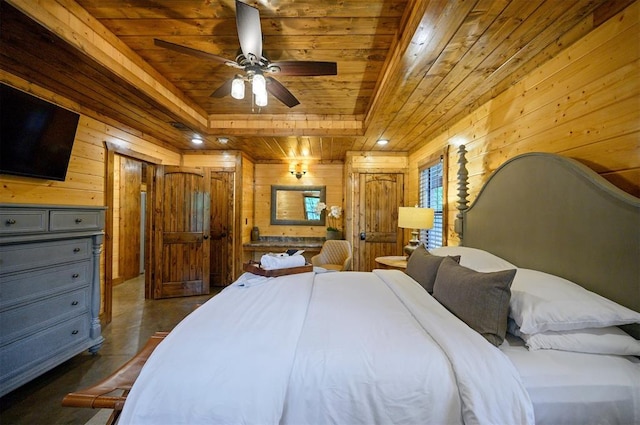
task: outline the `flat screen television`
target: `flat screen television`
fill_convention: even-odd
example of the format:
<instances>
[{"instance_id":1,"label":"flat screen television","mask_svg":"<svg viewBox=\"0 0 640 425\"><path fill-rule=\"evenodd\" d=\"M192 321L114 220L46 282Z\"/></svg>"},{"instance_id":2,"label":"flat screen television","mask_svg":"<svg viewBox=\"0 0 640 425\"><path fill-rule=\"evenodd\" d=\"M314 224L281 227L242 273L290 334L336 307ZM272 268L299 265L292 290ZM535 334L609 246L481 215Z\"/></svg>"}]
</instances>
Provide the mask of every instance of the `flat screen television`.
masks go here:
<instances>
[{"instance_id":1,"label":"flat screen television","mask_svg":"<svg viewBox=\"0 0 640 425\"><path fill-rule=\"evenodd\" d=\"M65 180L79 118L77 113L70 111L4 84L0 84L0 174L7 174L61 181Z\"/></svg>"}]
</instances>

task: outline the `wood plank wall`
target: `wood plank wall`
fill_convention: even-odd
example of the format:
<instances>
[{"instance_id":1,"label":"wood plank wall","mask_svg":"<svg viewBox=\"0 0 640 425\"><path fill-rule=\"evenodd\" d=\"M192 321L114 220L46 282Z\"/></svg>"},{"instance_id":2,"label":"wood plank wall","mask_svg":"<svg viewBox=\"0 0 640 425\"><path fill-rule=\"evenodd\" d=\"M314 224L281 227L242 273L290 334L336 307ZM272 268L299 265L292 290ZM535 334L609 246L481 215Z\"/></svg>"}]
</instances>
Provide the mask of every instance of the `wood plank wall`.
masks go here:
<instances>
[{"instance_id":1,"label":"wood plank wall","mask_svg":"<svg viewBox=\"0 0 640 425\"><path fill-rule=\"evenodd\" d=\"M102 206L106 205L105 192L105 160L106 156L105 141L115 143L128 150L156 158L158 163L176 165L180 164L180 155L160 146L157 140L130 133L114 126L91 118L84 114L85 110L78 105L54 93L0 70L0 81L81 114L74 142L66 180L62 182L29 178L16 176L0 175L0 203L94 206ZM104 303L104 267L101 267L101 283L102 299ZM118 238L114 239L114 235L106 235L117 244ZM104 249L100 261L104 265Z\"/></svg>"},{"instance_id":2,"label":"wood plank wall","mask_svg":"<svg viewBox=\"0 0 640 425\"><path fill-rule=\"evenodd\" d=\"M119 193L120 203L119 214L120 218L119 222L114 220L114 234L116 226L119 230L118 255L113 254L114 264L119 263L119 273L111 275L119 278L118 283L139 276L142 256L140 251L142 234L140 230L142 209L141 200L142 182L142 162L132 158L120 157L119 184ZM116 240L114 235L114 245Z\"/></svg>"},{"instance_id":3,"label":"wood plank wall","mask_svg":"<svg viewBox=\"0 0 640 425\"><path fill-rule=\"evenodd\" d=\"M410 171L404 199L410 204L418 200L418 163L449 145L449 189L447 195L449 225L447 231L450 245L455 245L460 241L453 229L455 213L457 162L457 146L466 144L470 187L470 200L474 199L482 185L493 171L506 160L519 154L536 151L555 153L576 159L593 169L617 186L636 196L640 196L640 37L640 2L635 2L624 11L608 21L526 76L516 85L474 110L446 131L431 140L425 140L423 146L410 154ZM582 26L593 26L592 22L587 19Z\"/></svg>"},{"instance_id":4,"label":"wood plank wall","mask_svg":"<svg viewBox=\"0 0 640 425\"><path fill-rule=\"evenodd\" d=\"M255 162L245 155L242 156L242 182L241 186L242 198L240 205L241 239L242 244L250 242L251 238L251 232L255 222L255 213L254 209L255 199L254 183L255 179ZM251 258L251 253L242 251L242 263L248 262Z\"/></svg>"},{"instance_id":5,"label":"wood plank wall","mask_svg":"<svg viewBox=\"0 0 640 425\"><path fill-rule=\"evenodd\" d=\"M308 166L308 171L300 180L290 173L290 164L286 163L261 163L255 164L255 180L254 197L255 225L259 228L261 236L321 237L326 236L326 226L270 225L271 185L304 186L326 186L326 202L328 206L336 205L344 208L343 163L321 164L310 162Z\"/></svg>"}]
</instances>

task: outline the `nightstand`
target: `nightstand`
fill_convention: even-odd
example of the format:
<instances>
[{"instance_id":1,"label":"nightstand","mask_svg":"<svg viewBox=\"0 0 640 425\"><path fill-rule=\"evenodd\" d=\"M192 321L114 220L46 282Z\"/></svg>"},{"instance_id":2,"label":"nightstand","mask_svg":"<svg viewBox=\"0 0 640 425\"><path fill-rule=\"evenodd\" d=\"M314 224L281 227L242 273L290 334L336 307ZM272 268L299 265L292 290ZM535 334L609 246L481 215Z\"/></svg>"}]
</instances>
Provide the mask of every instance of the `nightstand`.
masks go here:
<instances>
[{"instance_id":1,"label":"nightstand","mask_svg":"<svg viewBox=\"0 0 640 425\"><path fill-rule=\"evenodd\" d=\"M380 266L380 268L387 269L397 269L402 270L406 269L407 265L407 256L383 256L381 257L376 257L375 260Z\"/></svg>"}]
</instances>

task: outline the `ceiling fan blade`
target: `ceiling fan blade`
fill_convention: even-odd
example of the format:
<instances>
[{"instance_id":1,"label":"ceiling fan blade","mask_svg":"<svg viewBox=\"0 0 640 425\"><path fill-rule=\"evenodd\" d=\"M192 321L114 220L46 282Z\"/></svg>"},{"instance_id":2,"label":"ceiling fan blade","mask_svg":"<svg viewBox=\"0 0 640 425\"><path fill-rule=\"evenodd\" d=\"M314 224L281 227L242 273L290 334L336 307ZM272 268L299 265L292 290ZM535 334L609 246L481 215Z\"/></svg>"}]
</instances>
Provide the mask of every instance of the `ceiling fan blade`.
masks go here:
<instances>
[{"instance_id":1,"label":"ceiling fan blade","mask_svg":"<svg viewBox=\"0 0 640 425\"><path fill-rule=\"evenodd\" d=\"M233 79L229 79L231 80L228 80L211 94L210 97L219 98L225 97L225 96L230 94L233 81Z\"/></svg>"},{"instance_id":2,"label":"ceiling fan blade","mask_svg":"<svg viewBox=\"0 0 640 425\"><path fill-rule=\"evenodd\" d=\"M165 48L181 53L205 59L208 59L224 63L234 63L234 62L219 56L199 50L184 46L162 40L158 39L154 39L154 43L156 46Z\"/></svg>"},{"instance_id":3,"label":"ceiling fan blade","mask_svg":"<svg viewBox=\"0 0 640 425\"><path fill-rule=\"evenodd\" d=\"M290 108L295 106L300 103L296 97L285 87L279 82L272 77L266 77L266 87L268 92L270 93L284 104Z\"/></svg>"},{"instance_id":4,"label":"ceiling fan blade","mask_svg":"<svg viewBox=\"0 0 640 425\"><path fill-rule=\"evenodd\" d=\"M262 37L259 12L257 8L246 4L238 0L236 0L236 23L241 49L245 57L251 62L254 56L253 63L257 63L262 58Z\"/></svg>"},{"instance_id":5,"label":"ceiling fan blade","mask_svg":"<svg viewBox=\"0 0 640 425\"><path fill-rule=\"evenodd\" d=\"M268 65L280 68L279 74L293 76L314 76L337 75L337 64L333 62L303 61L285 61L272 63Z\"/></svg>"}]
</instances>

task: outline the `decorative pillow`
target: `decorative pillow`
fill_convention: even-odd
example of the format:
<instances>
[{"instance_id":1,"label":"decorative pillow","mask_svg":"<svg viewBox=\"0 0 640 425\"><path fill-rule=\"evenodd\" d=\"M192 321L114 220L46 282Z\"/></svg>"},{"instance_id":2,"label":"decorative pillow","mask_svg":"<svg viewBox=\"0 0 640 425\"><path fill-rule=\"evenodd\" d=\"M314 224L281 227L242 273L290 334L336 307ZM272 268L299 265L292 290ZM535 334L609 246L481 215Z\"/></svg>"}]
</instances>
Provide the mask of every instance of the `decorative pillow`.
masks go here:
<instances>
[{"instance_id":1,"label":"decorative pillow","mask_svg":"<svg viewBox=\"0 0 640 425\"><path fill-rule=\"evenodd\" d=\"M557 276L534 270L518 268L511 290L510 315L519 327L521 332L528 335L549 331L562 331L615 326L633 323L640 323L640 313L631 310L601 296L585 289L572 282Z\"/></svg>"},{"instance_id":2,"label":"decorative pillow","mask_svg":"<svg viewBox=\"0 0 640 425\"><path fill-rule=\"evenodd\" d=\"M607 355L625 355L640 356L640 342L616 326L600 328L595 328L567 331L549 331L530 335L521 333L513 320L509 319L508 330L511 333L522 338L530 351L545 349L549 349Z\"/></svg>"},{"instance_id":3,"label":"decorative pillow","mask_svg":"<svg viewBox=\"0 0 640 425\"><path fill-rule=\"evenodd\" d=\"M515 269L495 272L483 273L458 265L455 261L449 258L445 258L439 267L434 286L433 296L450 311L469 326L483 336L491 343L496 346L502 344L506 334L510 295L510 286L516 272Z\"/></svg>"},{"instance_id":4,"label":"decorative pillow","mask_svg":"<svg viewBox=\"0 0 640 425\"><path fill-rule=\"evenodd\" d=\"M516 266L501 258L495 255L483 250L475 248L459 246L446 246L430 250L431 255L446 256L450 256L461 255L460 265L476 271L485 272L492 272L511 269L515 269Z\"/></svg>"},{"instance_id":5,"label":"decorative pillow","mask_svg":"<svg viewBox=\"0 0 640 425\"><path fill-rule=\"evenodd\" d=\"M405 272L427 290L431 294L433 291L433 287L440 264L445 257L431 255L426 249L423 244L416 248L409 258ZM458 263L460 260L460 256L450 257Z\"/></svg>"}]
</instances>

